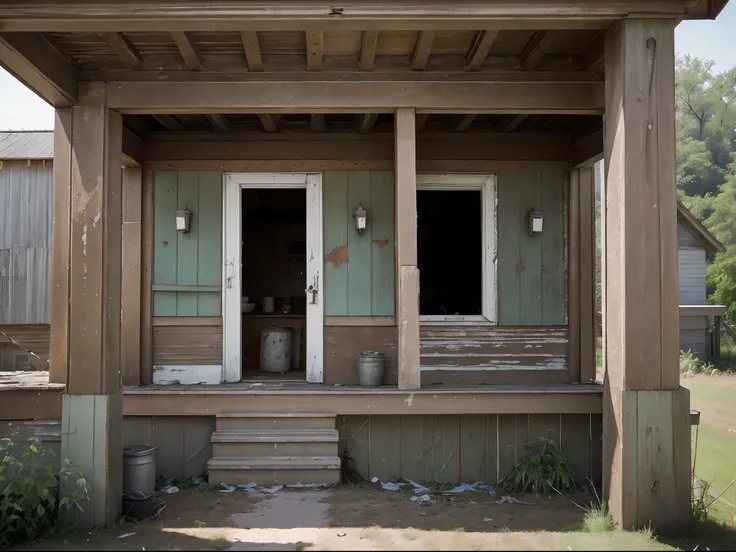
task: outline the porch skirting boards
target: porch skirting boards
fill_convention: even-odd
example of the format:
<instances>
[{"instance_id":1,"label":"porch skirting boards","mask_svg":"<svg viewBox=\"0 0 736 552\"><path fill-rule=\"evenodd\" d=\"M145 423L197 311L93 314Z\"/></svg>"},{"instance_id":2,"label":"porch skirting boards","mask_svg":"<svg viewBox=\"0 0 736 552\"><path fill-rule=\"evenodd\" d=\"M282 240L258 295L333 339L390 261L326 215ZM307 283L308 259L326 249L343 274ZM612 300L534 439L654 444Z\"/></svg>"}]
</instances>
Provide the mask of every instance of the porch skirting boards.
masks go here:
<instances>
[{"instance_id":1,"label":"porch skirting boards","mask_svg":"<svg viewBox=\"0 0 736 552\"><path fill-rule=\"evenodd\" d=\"M153 373L153 383L156 385L181 384L221 384L223 377L223 369L222 365L168 365L164 366L154 366Z\"/></svg>"}]
</instances>

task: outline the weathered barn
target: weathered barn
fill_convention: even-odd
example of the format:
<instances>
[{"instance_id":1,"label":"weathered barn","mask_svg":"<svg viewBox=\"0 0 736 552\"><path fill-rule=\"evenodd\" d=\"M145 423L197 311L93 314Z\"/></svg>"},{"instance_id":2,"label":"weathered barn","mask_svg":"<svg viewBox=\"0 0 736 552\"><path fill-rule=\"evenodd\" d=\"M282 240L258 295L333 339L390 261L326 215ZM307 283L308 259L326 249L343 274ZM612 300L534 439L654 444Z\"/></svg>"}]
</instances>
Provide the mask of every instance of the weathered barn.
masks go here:
<instances>
[{"instance_id":1,"label":"weathered barn","mask_svg":"<svg viewBox=\"0 0 736 552\"><path fill-rule=\"evenodd\" d=\"M689 394L678 379L677 215L674 150L674 27L682 18L714 18L725 2L685 0L627 1L406 2L400 3L246 2L0 1L0 63L56 107L53 281L50 382L6 384L0 419L62 419L61 450L88 473L95 505L79 517L82 523L107 523L119 510L122 442L154 442L166 469L187 475L207 468L211 480L336 480L344 452L364 476L497 481L534 436L552 434L573 457L578 478L601 479L611 511L624 527L685 522L690 508ZM604 286L605 383L595 383L593 162L606 159ZM285 376L263 372L261 332L265 325L290 328L296 360ZM385 352L388 367L382 388L357 387L357 356L366 349Z\"/></svg>"}]
</instances>

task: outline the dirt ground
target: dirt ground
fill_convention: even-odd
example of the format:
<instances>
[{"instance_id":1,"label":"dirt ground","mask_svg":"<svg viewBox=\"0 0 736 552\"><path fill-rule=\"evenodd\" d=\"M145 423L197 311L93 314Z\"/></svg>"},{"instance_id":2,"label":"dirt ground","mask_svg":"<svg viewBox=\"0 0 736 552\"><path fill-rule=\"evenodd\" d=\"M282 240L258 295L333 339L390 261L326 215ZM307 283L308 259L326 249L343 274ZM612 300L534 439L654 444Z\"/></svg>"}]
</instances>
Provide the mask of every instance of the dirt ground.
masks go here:
<instances>
[{"instance_id":1,"label":"dirt ground","mask_svg":"<svg viewBox=\"0 0 736 552\"><path fill-rule=\"evenodd\" d=\"M170 505L157 520L139 523L123 523L111 530L60 535L21 549L29 550L193 550L372 550L395 549L409 550L572 549L667 550L672 549L640 533L615 532L594 534L578 532L584 513L567 498L518 497L532 505L496 504L494 498L484 493L462 494L453 501L439 496L433 504L418 504L410 500L411 493L401 491L392 493L369 487L344 486L330 490L280 491L272 495L238 492L229 494L188 490L163 497ZM591 497L580 495L572 498L587 501Z\"/></svg>"}]
</instances>

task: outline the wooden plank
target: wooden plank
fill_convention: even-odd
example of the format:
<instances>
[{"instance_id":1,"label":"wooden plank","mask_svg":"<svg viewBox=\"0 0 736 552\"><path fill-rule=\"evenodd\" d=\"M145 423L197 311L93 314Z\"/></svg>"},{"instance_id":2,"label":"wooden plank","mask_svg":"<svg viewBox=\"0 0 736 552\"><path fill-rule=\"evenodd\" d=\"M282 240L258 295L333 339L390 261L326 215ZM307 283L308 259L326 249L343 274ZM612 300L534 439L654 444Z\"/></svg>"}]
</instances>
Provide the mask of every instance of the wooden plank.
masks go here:
<instances>
[{"instance_id":1,"label":"wooden plank","mask_svg":"<svg viewBox=\"0 0 736 552\"><path fill-rule=\"evenodd\" d=\"M74 107L72 112L74 132L71 191L72 197L86 197L88 202L72 202L71 208L69 372L67 391L74 394L99 394L114 392L120 388L120 308L122 241L122 192L121 188L122 122L119 114L108 109L100 101L104 99L106 84L85 84L80 90L80 106Z\"/></svg>"},{"instance_id":2,"label":"wooden plank","mask_svg":"<svg viewBox=\"0 0 736 552\"><path fill-rule=\"evenodd\" d=\"M489 417L493 421L492 425L495 431L495 417L483 415L461 415L461 444L460 481L469 482L481 481L487 482L495 478L495 467L490 478L487 471L488 467L488 429ZM495 453L495 438L492 444L494 448L490 451Z\"/></svg>"},{"instance_id":3,"label":"wooden plank","mask_svg":"<svg viewBox=\"0 0 736 552\"><path fill-rule=\"evenodd\" d=\"M362 31L359 69L362 71L373 71L375 63L375 57L378 38L378 31Z\"/></svg>"},{"instance_id":4,"label":"wooden plank","mask_svg":"<svg viewBox=\"0 0 736 552\"><path fill-rule=\"evenodd\" d=\"M437 31L420 31L412 55L410 66L412 70L423 70L426 68L431 52L432 45L437 34Z\"/></svg>"},{"instance_id":5,"label":"wooden plank","mask_svg":"<svg viewBox=\"0 0 736 552\"><path fill-rule=\"evenodd\" d=\"M141 230L142 170L138 168L123 168L123 211L122 238L123 242L122 279L121 342L121 377L123 385L136 385L140 384L141 292Z\"/></svg>"},{"instance_id":6,"label":"wooden plank","mask_svg":"<svg viewBox=\"0 0 736 552\"><path fill-rule=\"evenodd\" d=\"M395 252L394 239L395 211L394 206L395 198L394 173L390 171L371 171L371 196L370 201L373 208L370 216L371 234L371 315L375 317L391 317L395 325Z\"/></svg>"},{"instance_id":7,"label":"wooden plank","mask_svg":"<svg viewBox=\"0 0 736 552\"><path fill-rule=\"evenodd\" d=\"M569 338L569 348L568 363L571 381L581 381L582 374L581 369L582 364L581 355L581 326L582 322L581 313L581 280L582 274L581 270L580 227L581 208L580 195L580 169L573 169L570 173L568 188L568 229L567 238L568 258L567 281L568 287L567 296Z\"/></svg>"},{"instance_id":8,"label":"wooden plank","mask_svg":"<svg viewBox=\"0 0 736 552\"><path fill-rule=\"evenodd\" d=\"M153 418L149 416L129 416L124 418L123 423L123 446L148 445L153 445Z\"/></svg>"},{"instance_id":9,"label":"wooden plank","mask_svg":"<svg viewBox=\"0 0 736 552\"><path fill-rule=\"evenodd\" d=\"M397 357L397 327L383 326L326 326L324 333L324 384L356 385L358 382L356 365L360 352L367 350L382 351L385 355L385 373L383 381L384 385L395 385L398 380Z\"/></svg>"},{"instance_id":10,"label":"wooden plank","mask_svg":"<svg viewBox=\"0 0 736 552\"><path fill-rule=\"evenodd\" d=\"M222 316L197 316L195 317L154 317L152 320L152 326L222 326Z\"/></svg>"},{"instance_id":11,"label":"wooden plank","mask_svg":"<svg viewBox=\"0 0 736 552\"><path fill-rule=\"evenodd\" d=\"M432 465L434 481L454 483L460 481L460 461L461 451L460 428L460 415L434 415L433 420L433 456Z\"/></svg>"},{"instance_id":12,"label":"wooden plank","mask_svg":"<svg viewBox=\"0 0 736 552\"><path fill-rule=\"evenodd\" d=\"M153 365L217 365L222 364L222 336L223 332L221 326L153 326Z\"/></svg>"},{"instance_id":13,"label":"wooden plank","mask_svg":"<svg viewBox=\"0 0 736 552\"><path fill-rule=\"evenodd\" d=\"M503 127L503 132L514 132L526 121L529 116L525 114L519 114L521 115L510 116L506 123Z\"/></svg>"},{"instance_id":14,"label":"wooden plank","mask_svg":"<svg viewBox=\"0 0 736 552\"><path fill-rule=\"evenodd\" d=\"M369 134L373 132L374 128L378 115L379 114L365 114L357 115L355 119L355 126L357 131L361 134Z\"/></svg>"},{"instance_id":15,"label":"wooden plank","mask_svg":"<svg viewBox=\"0 0 736 552\"><path fill-rule=\"evenodd\" d=\"M531 414L527 416L527 436L529 444L532 444L536 438L540 437L550 439L560 449L561 422L560 415L554 414Z\"/></svg>"},{"instance_id":16,"label":"wooden plank","mask_svg":"<svg viewBox=\"0 0 736 552\"><path fill-rule=\"evenodd\" d=\"M520 274L525 267L522 260L520 248L521 234L524 230L520 222L522 218L520 201L521 179L519 173L501 173L498 178L498 205L502 207L497 210L498 224L497 278L498 282L498 319L500 324L507 325L519 325L521 321L520 300Z\"/></svg>"},{"instance_id":17,"label":"wooden plank","mask_svg":"<svg viewBox=\"0 0 736 552\"><path fill-rule=\"evenodd\" d=\"M499 438L498 440L499 416L494 414L487 415L486 430L486 477L485 482L489 484L495 484L498 480L498 461L499 457L498 450Z\"/></svg>"},{"instance_id":18,"label":"wooden plank","mask_svg":"<svg viewBox=\"0 0 736 552\"><path fill-rule=\"evenodd\" d=\"M369 453L369 477L378 477L383 481L401 477L401 455L395 453L401 450L401 424L399 418L392 416L370 416L369 437L370 442Z\"/></svg>"},{"instance_id":19,"label":"wooden plank","mask_svg":"<svg viewBox=\"0 0 736 552\"><path fill-rule=\"evenodd\" d=\"M219 292L220 286L213 285L209 286L191 285L174 285L154 284L152 288L154 292L181 292L185 293L192 292Z\"/></svg>"},{"instance_id":20,"label":"wooden plank","mask_svg":"<svg viewBox=\"0 0 736 552\"><path fill-rule=\"evenodd\" d=\"M484 30L479 31L471 48L466 58L465 65L466 71L477 71L482 67L498 35L499 30Z\"/></svg>"},{"instance_id":21,"label":"wooden plank","mask_svg":"<svg viewBox=\"0 0 736 552\"><path fill-rule=\"evenodd\" d=\"M541 192L542 196L541 203L544 216L544 230L541 235L542 273L542 324L547 325L560 325L566 323L565 312L565 278L564 225L563 190L563 175L559 173L542 173Z\"/></svg>"},{"instance_id":22,"label":"wooden plank","mask_svg":"<svg viewBox=\"0 0 736 552\"><path fill-rule=\"evenodd\" d=\"M454 130L457 132L463 132L469 128L472 123L473 123L477 116L476 114L468 114L464 115L457 115L453 123Z\"/></svg>"},{"instance_id":23,"label":"wooden plank","mask_svg":"<svg viewBox=\"0 0 736 552\"><path fill-rule=\"evenodd\" d=\"M192 216L190 223L190 232L176 232L177 240L176 244L177 250L176 282L177 286L197 286L198 252L198 226L200 217ZM197 215L199 202L199 172L182 171L178 175L177 201L176 210L187 210ZM176 316L197 316L197 292L185 291L178 291L176 295Z\"/></svg>"},{"instance_id":24,"label":"wooden plank","mask_svg":"<svg viewBox=\"0 0 736 552\"><path fill-rule=\"evenodd\" d=\"M419 389L421 385L420 354L418 296L419 298L419 272L416 266L399 266L398 323L398 362L399 378L398 385L400 390Z\"/></svg>"},{"instance_id":25,"label":"wooden plank","mask_svg":"<svg viewBox=\"0 0 736 552\"><path fill-rule=\"evenodd\" d=\"M347 281L348 315L366 316L371 314L372 285L371 280L371 263L372 225L371 223L361 235L356 231L353 214L360 204L369 213L373 212L371 204L371 176L369 171L349 171L347 175L347 212L349 217L348 224L348 241L349 261L347 265Z\"/></svg>"},{"instance_id":26,"label":"wooden plank","mask_svg":"<svg viewBox=\"0 0 736 552\"><path fill-rule=\"evenodd\" d=\"M157 476L161 475L165 477L184 478L184 422L185 418L180 416L156 416L153 421L154 425L154 436L155 444L158 448L156 462Z\"/></svg>"},{"instance_id":27,"label":"wooden plank","mask_svg":"<svg viewBox=\"0 0 736 552\"><path fill-rule=\"evenodd\" d=\"M325 318L325 326L396 326L396 320L394 316L329 316Z\"/></svg>"},{"instance_id":28,"label":"wooden plank","mask_svg":"<svg viewBox=\"0 0 736 552\"><path fill-rule=\"evenodd\" d=\"M537 65L541 59L546 53L551 43L549 30L540 30L534 34L520 55L519 60L520 65L523 70L528 71L533 70Z\"/></svg>"},{"instance_id":29,"label":"wooden plank","mask_svg":"<svg viewBox=\"0 0 736 552\"><path fill-rule=\"evenodd\" d=\"M138 50L135 46L123 33L117 32L105 32L103 33L98 33L101 38L107 42L110 47L115 53L123 64L130 69L135 69L139 68L143 60Z\"/></svg>"},{"instance_id":30,"label":"wooden plank","mask_svg":"<svg viewBox=\"0 0 736 552\"><path fill-rule=\"evenodd\" d=\"M177 47L182 58L190 70L197 71L203 69L203 63L202 59L194 47L190 38L186 32L182 31L172 31L171 36Z\"/></svg>"},{"instance_id":31,"label":"wooden plank","mask_svg":"<svg viewBox=\"0 0 736 552\"><path fill-rule=\"evenodd\" d=\"M153 294L152 289L153 281L154 247L154 174L151 170L144 170L142 194L142 216L141 275L141 305L140 309L141 315L141 372L140 379L142 384L146 385L152 383L153 359L152 334L153 306Z\"/></svg>"},{"instance_id":32,"label":"wooden plank","mask_svg":"<svg viewBox=\"0 0 736 552\"><path fill-rule=\"evenodd\" d=\"M692 458L691 460L692 434L690 420L690 393L687 388L681 387L672 393L673 408L672 417L673 434L674 488L678 519L682 522L692 519L691 487L690 489Z\"/></svg>"},{"instance_id":33,"label":"wooden plank","mask_svg":"<svg viewBox=\"0 0 736 552\"><path fill-rule=\"evenodd\" d=\"M516 460L517 455L516 430L516 414L504 414L497 416L498 427L497 432L497 481L504 479L510 468Z\"/></svg>"},{"instance_id":34,"label":"wooden plank","mask_svg":"<svg viewBox=\"0 0 736 552\"><path fill-rule=\"evenodd\" d=\"M424 416L409 415L400 417L401 432L400 455L402 478L411 479L417 482L429 483L432 479L433 424L433 416Z\"/></svg>"},{"instance_id":35,"label":"wooden plank","mask_svg":"<svg viewBox=\"0 0 736 552\"><path fill-rule=\"evenodd\" d=\"M590 419L591 449L590 455L591 461L591 478L598 488L602 488L603 482L603 418L601 414L591 414Z\"/></svg>"},{"instance_id":36,"label":"wooden plank","mask_svg":"<svg viewBox=\"0 0 736 552\"><path fill-rule=\"evenodd\" d=\"M77 99L79 90L77 70L71 63L45 40L40 34L32 33L3 32L0 36L0 62L2 66L38 95L57 108L66 107L71 107Z\"/></svg>"},{"instance_id":37,"label":"wooden plank","mask_svg":"<svg viewBox=\"0 0 736 552\"><path fill-rule=\"evenodd\" d=\"M526 228L526 215L533 210L542 211L542 197L541 174L537 173L521 174L519 185L520 208L518 222L520 246L520 261L523 265L518 267L520 282L520 298L519 305L521 325L534 325L542 323L543 319L542 284L542 235L531 236Z\"/></svg>"},{"instance_id":38,"label":"wooden plank","mask_svg":"<svg viewBox=\"0 0 736 552\"><path fill-rule=\"evenodd\" d=\"M53 248L52 267L51 320L49 381L53 383L65 383L67 379L69 347L69 278L71 185L72 143L72 113L70 109L56 109L55 114L54 143L55 158L53 168L54 172L53 179L54 190L53 195Z\"/></svg>"},{"instance_id":39,"label":"wooden plank","mask_svg":"<svg viewBox=\"0 0 736 552\"><path fill-rule=\"evenodd\" d=\"M232 130L232 126L226 116L222 114L206 114L205 117L211 125L215 131L220 132L228 132Z\"/></svg>"},{"instance_id":40,"label":"wooden plank","mask_svg":"<svg viewBox=\"0 0 736 552\"><path fill-rule=\"evenodd\" d=\"M279 132L280 128L282 124L282 118L276 115L266 114L262 113L257 115L266 132L273 133Z\"/></svg>"},{"instance_id":41,"label":"wooden plank","mask_svg":"<svg viewBox=\"0 0 736 552\"><path fill-rule=\"evenodd\" d=\"M183 428L184 470L184 477L188 478L193 477L202 476L206 473L208 460L212 457L212 446L210 442L212 435L215 430L215 419L211 416L205 417L187 417L183 418L184 430Z\"/></svg>"},{"instance_id":42,"label":"wooden plank","mask_svg":"<svg viewBox=\"0 0 736 552\"><path fill-rule=\"evenodd\" d=\"M324 176L323 187L324 227L325 275L324 282L325 316L348 314L348 264L349 260L348 237L349 229L348 202L347 171L327 171Z\"/></svg>"},{"instance_id":43,"label":"wooden plank","mask_svg":"<svg viewBox=\"0 0 736 552\"><path fill-rule=\"evenodd\" d=\"M323 63L323 33L320 31L306 31L306 63L308 71L321 71Z\"/></svg>"},{"instance_id":44,"label":"wooden plank","mask_svg":"<svg viewBox=\"0 0 736 552\"><path fill-rule=\"evenodd\" d=\"M605 62L605 32L601 30L587 47L580 60L580 70L587 72L597 72L603 69Z\"/></svg>"},{"instance_id":45,"label":"wooden plank","mask_svg":"<svg viewBox=\"0 0 736 552\"><path fill-rule=\"evenodd\" d=\"M222 258L222 210L222 172L199 172L199 198L198 253L197 286L215 286L219 288L222 286L221 274ZM219 316L221 312L221 290L208 292L200 291L197 294L197 316Z\"/></svg>"},{"instance_id":46,"label":"wooden plank","mask_svg":"<svg viewBox=\"0 0 736 552\"><path fill-rule=\"evenodd\" d=\"M249 71L258 72L263 72L263 65L261 53L257 34L255 30L251 31L241 31L241 40L243 44L244 51Z\"/></svg>"},{"instance_id":47,"label":"wooden plank","mask_svg":"<svg viewBox=\"0 0 736 552\"><path fill-rule=\"evenodd\" d=\"M580 382L588 382L596 379L596 328L597 324L596 303L596 248L595 225L595 180L593 176L593 167L580 170L580 265L581 269L580 280L580 359L581 367Z\"/></svg>"},{"instance_id":48,"label":"wooden plank","mask_svg":"<svg viewBox=\"0 0 736 552\"><path fill-rule=\"evenodd\" d=\"M162 125L166 130L174 132L177 131L182 131L185 129L178 120L174 116L163 114L157 114L153 115L154 119Z\"/></svg>"},{"instance_id":49,"label":"wooden plank","mask_svg":"<svg viewBox=\"0 0 736 552\"><path fill-rule=\"evenodd\" d=\"M369 459L370 443L370 420L368 415L354 416L343 416L337 423L341 444L344 448L345 453L348 457L353 459L356 471L366 479L370 479Z\"/></svg>"},{"instance_id":50,"label":"wooden plank","mask_svg":"<svg viewBox=\"0 0 736 552\"><path fill-rule=\"evenodd\" d=\"M109 106L125 114L251 113L302 113L306 112L341 113L385 112L400 108L422 110L435 113L447 112L557 114L601 114L605 103L603 87L600 82L514 82L500 81L478 82L374 81L329 81L329 87L324 82L300 81L270 82L118 82L106 92Z\"/></svg>"},{"instance_id":51,"label":"wooden plank","mask_svg":"<svg viewBox=\"0 0 736 552\"><path fill-rule=\"evenodd\" d=\"M592 479L591 466L592 461L591 450L593 445L590 428L590 415L580 414L563 414L561 418L561 428L560 432L561 450L568 458L576 476L575 483L580 486L590 484L590 480L596 482Z\"/></svg>"},{"instance_id":52,"label":"wooden plank","mask_svg":"<svg viewBox=\"0 0 736 552\"><path fill-rule=\"evenodd\" d=\"M312 114L310 117L311 122L310 123L310 127L313 132L318 133L322 133L326 131L326 123L324 114Z\"/></svg>"},{"instance_id":53,"label":"wooden plank","mask_svg":"<svg viewBox=\"0 0 736 552\"><path fill-rule=\"evenodd\" d=\"M417 266L416 201L416 161L417 151L416 147L415 114L414 109L397 109L395 116L395 123L396 201L395 205L396 213L396 253L398 266Z\"/></svg>"},{"instance_id":54,"label":"wooden plank","mask_svg":"<svg viewBox=\"0 0 736 552\"><path fill-rule=\"evenodd\" d=\"M154 175L155 182L153 187L154 199L153 217L154 223L153 241L154 239L153 280L153 285L177 285L177 247L178 239L175 224L175 213L178 202L177 198L178 190L178 173L171 171L157 171ZM167 292L153 292L153 316L177 316L176 308L177 300L175 295Z\"/></svg>"}]
</instances>

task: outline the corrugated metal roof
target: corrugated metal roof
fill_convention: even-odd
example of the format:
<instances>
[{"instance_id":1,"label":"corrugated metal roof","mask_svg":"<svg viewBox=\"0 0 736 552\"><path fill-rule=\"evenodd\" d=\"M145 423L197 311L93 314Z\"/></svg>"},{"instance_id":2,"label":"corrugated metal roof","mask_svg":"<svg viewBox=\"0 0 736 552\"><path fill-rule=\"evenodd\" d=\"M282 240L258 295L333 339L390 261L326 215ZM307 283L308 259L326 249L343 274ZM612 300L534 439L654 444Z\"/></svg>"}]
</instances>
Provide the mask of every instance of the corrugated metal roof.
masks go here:
<instances>
[{"instance_id":1,"label":"corrugated metal roof","mask_svg":"<svg viewBox=\"0 0 736 552\"><path fill-rule=\"evenodd\" d=\"M23 159L53 159L53 131L0 131L0 160Z\"/></svg>"}]
</instances>

